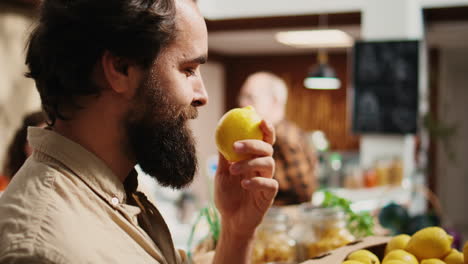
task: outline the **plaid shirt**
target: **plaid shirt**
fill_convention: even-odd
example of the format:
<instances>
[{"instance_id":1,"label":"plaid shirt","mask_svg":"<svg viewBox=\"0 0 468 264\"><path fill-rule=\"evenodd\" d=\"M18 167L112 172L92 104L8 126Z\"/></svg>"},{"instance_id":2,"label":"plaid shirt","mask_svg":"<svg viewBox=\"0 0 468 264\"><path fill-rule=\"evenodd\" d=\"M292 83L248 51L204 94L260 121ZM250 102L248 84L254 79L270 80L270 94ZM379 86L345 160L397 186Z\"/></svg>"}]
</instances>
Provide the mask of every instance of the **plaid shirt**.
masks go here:
<instances>
[{"instance_id":1,"label":"plaid shirt","mask_svg":"<svg viewBox=\"0 0 468 264\"><path fill-rule=\"evenodd\" d=\"M302 130L290 122L284 120L277 124L276 128L276 141L274 145L274 156L276 167L274 177L279 183L279 190L275 200L274 205L286 205L297 204L311 201L312 195L316 186L316 176L315 171L317 159L315 154L306 141L304 133Z\"/></svg>"}]
</instances>

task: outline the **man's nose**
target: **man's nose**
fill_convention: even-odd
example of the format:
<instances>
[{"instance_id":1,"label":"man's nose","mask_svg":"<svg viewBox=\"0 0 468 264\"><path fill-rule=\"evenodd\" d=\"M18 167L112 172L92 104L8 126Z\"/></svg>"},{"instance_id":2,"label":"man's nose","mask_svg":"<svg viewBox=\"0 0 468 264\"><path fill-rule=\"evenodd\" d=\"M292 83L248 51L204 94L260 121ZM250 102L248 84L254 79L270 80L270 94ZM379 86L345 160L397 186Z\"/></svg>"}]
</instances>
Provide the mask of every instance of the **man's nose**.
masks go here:
<instances>
[{"instance_id":1,"label":"man's nose","mask_svg":"<svg viewBox=\"0 0 468 264\"><path fill-rule=\"evenodd\" d=\"M200 81L195 85L194 90L194 98L191 106L198 107L208 104L208 94L205 88L205 86L203 80L200 75Z\"/></svg>"}]
</instances>

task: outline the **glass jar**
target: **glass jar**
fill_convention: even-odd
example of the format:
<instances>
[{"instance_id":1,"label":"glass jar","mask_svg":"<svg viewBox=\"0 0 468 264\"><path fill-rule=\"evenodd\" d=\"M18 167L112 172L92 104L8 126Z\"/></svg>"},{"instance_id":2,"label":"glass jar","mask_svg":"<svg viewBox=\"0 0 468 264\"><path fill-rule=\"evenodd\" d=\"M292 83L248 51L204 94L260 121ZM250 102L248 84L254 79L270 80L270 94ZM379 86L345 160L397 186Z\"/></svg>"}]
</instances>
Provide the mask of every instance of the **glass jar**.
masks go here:
<instances>
[{"instance_id":1,"label":"glass jar","mask_svg":"<svg viewBox=\"0 0 468 264\"><path fill-rule=\"evenodd\" d=\"M332 208L316 208L309 206L303 206L301 210L301 221L300 228L296 231L297 235L295 235L298 245L298 258L301 262L321 255L329 251L343 246L355 240L346 227L346 221L344 212L340 210Z\"/></svg>"},{"instance_id":2,"label":"glass jar","mask_svg":"<svg viewBox=\"0 0 468 264\"><path fill-rule=\"evenodd\" d=\"M391 164L389 171L390 177L389 181L391 185L397 186L401 186L403 179L403 163L401 159L397 157L395 158L394 158Z\"/></svg>"},{"instance_id":3,"label":"glass jar","mask_svg":"<svg viewBox=\"0 0 468 264\"><path fill-rule=\"evenodd\" d=\"M276 208L271 208L265 216L263 221L258 228L254 244L252 256L252 264L273 263L295 263L296 259L296 242L288 235L289 225L289 219L287 215L280 212L280 210Z\"/></svg>"}]
</instances>

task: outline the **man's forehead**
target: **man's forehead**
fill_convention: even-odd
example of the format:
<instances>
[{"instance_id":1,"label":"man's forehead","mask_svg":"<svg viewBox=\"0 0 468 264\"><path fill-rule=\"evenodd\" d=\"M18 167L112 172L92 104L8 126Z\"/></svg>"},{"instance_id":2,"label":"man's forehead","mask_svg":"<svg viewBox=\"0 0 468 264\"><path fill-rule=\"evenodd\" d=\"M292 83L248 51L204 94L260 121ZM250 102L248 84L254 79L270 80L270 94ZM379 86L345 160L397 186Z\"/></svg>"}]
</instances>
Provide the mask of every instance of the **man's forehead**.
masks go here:
<instances>
[{"instance_id":1,"label":"man's forehead","mask_svg":"<svg viewBox=\"0 0 468 264\"><path fill-rule=\"evenodd\" d=\"M197 5L191 0L177 0L176 11L176 29L177 31L175 43L177 45L181 45L190 44L194 50L189 52L190 56L203 57L207 52L207 31L205 22L203 17L199 11ZM188 56L183 56L188 58Z\"/></svg>"},{"instance_id":2,"label":"man's forehead","mask_svg":"<svg viewBox=\"0 0 468 264\"><path fill-rule=\"evenodd\" d=\"M249 91L254 92L258 93L263 91L268 88L270 82L269 81L265 76L258 75L254 75L247 79L246 86Z\"/></svg>"},{"instance_id":3,"label":"man's forehead","mask_svg":"<svg viewBox=\"0 0 468 264\"><path fill-rule=\"evenodd\" d=\"M261 96L262 92L261 90L263 90L259 86L252 82L249 82L245 83L241 90L241 95L253 99L257 97Z\"/></svg>"},{"instance_id":4,"label":"man's forehead","mask_svg":"<svg viewBox=\"0 0 468 264\"><path fill-rule=\"evenodd\" d=\"M185 24L189 23L198 22L198 23L203 22L204 25L204 19L195 1L191 0L176 0L176 23L185 23Z\"/></svg>"}]
</instances>

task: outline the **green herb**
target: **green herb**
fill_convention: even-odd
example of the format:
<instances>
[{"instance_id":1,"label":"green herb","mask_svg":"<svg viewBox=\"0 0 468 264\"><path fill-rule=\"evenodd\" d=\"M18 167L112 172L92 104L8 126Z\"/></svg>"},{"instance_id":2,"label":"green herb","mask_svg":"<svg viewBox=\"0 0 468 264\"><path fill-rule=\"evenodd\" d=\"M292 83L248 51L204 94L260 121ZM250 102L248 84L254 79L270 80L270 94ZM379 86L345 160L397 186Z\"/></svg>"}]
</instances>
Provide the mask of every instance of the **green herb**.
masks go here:
<instances>
[{"instance_id":1,"label":"green herb","mask_svg":"<svg viewBox=\"0 0 468 264\"><path fill-rule=\"evenodd\" d=\"M209 225L209 228L210 232L206 237L212 236L215 246L219 238L221 228L221 224L220 220L219 215L216 209L213 205L209 206L201 209L199 214L193 226L192 227L188 242L188 254L190 258L191 256L191 250L195 232L197 227L199 223L202 219L205 219Z\"/></svg>"},{"instance_id":2,"label":"green herb","mask_svg":"<svg viewBox=\"0 0 468 264\"><path fill-rule=\"evenodd\" d=\"M329 191L324 191L325 198L322 204L323 207L330 208L337 208L341 209L346 213L347 217L347 227L352 234L357 238L359 238L373 235L374 234L373 230L374 224L373 218L369 212L363 212L355 213L351 208L351 201L340 197L334 194Z\"/></svg>"}]
</instances>

